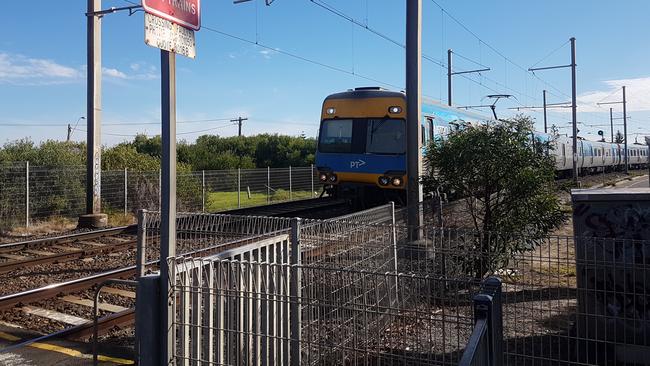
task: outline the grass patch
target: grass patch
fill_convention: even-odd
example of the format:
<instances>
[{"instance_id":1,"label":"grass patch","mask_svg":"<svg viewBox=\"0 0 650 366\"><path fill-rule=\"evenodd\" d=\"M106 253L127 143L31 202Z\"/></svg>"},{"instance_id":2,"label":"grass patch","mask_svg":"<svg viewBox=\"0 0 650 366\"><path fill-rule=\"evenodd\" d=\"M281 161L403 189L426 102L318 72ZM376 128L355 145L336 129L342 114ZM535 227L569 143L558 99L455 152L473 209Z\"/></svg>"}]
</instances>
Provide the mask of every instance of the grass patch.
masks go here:
<instances>
[{"instance_id":1,"label":"grass patch","mask_svg":"<svg viewBox=\"0 0 650 366\"><path fill-rule=\"evenodd\" d=\"M111 226L125 226L130 225L136 223L136 220L133 214L129 213L126 214L122 213L109 213L108 216L108 225Z\"/></svg>"},{"instance_id":2,"label":"grass patch","mask_svg":"<svg viewBox=\"0 0 650 366\"><path fill-rule=\"evenodd\" d=\"M59 216L54 216L45 220L40 220L31 222L29 227L16 227L2 234L8 237L21 237L35 235L44 235L68 231L75 229L77 224L77 219L71 219Z\"/></svg>"},{"instance_id":3,"label":"grass patch","mask_svg":"<svg viewBox=\"0 0 650 366\"><path fill-rule=\"evenodd\" d=\"M290 196L289 191L280 189L273 192L268 200L266 193L256 192L251 192L250 198L245 190L240 193L241 207L257 206L267 204L269 200L271 204L290 200L290 198L294 200L300 199L311 198L312 196L310 191L294 191ZM228 192L208 192L206 198L206 211L211 212L216 212L238 208L238 195L236 191L230 191Z\"/></svg>"}]
</instances>

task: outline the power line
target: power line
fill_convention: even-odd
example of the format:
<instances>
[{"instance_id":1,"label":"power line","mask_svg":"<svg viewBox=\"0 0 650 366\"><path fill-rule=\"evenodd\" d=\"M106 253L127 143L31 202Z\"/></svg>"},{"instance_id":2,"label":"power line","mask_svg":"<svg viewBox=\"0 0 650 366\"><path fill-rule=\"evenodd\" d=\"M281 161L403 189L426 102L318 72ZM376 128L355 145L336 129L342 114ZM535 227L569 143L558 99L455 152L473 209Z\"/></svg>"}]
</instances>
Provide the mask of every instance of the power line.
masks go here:
<instances>
[{"instance_id":1,"label":"power line","mask_svg":"<svg viewBox=\"0 0 650 366\"><path fill-rule=\"evenodd\" d=\"M252 41L243 37L234 35L208 26L202 26L202 28L211 32L259 47L287 56L335 71L361 78L398 89L403 89L403 86L399 86L354 72L350 71L318 61L293 53L272 47L259 42Z\"/></svg>"},{"instance_id":2,"label":"power line","mask_svg":"<svg viewBox=\"0 0 650 366\"><path fill-rule=\"evenodd\" d=\"M17 127L56 127L67 126L67 123L32 123L7 122L7 123L0 122L0 126ZM114 123L103 123L102 126L130 126L153 125L160 125L161 122L116 122ZM181 124L196 123L214 122L223 121L229 121L232 117L230 118L216 118L212 119L192 120L188 120L178 121L177 123ZM75 127L74 130L82 131Z\"/></svg>"},{"instance_id":3,"label":"power line","mask_svg":"<svg viewBox=\"0 0 650 366\"><path fill-rule=\"evenodd\" d=\"M205 132L211 131L227 127L233 126L236 124L230 123L222 125L211 128L199 130L183 132L178 132L177 135L186 135ZM144 133L134 134L124 134L110 133L102 132L103 135L105 135L123 137L135 137L139 135L141 135ZM85 130L79 129L79 131L86 132Z\"/></svg>"}]
</instances>

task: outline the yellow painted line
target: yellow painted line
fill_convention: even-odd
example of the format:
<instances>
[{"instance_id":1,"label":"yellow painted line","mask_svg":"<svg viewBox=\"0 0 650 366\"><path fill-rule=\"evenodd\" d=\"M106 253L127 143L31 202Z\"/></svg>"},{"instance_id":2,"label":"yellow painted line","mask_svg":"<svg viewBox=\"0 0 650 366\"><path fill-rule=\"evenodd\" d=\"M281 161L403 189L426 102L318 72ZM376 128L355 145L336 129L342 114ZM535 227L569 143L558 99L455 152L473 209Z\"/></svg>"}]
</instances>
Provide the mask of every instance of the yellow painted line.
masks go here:
<instances>
[{"instance_id":1,"label":"yellow painted line","mask_svg":"<svg viewBox=\"0 0 650 366\"><path fill-rule=\"evenodd\" d=\"M64 354L72 357L83 358L92 358L92 355L84 354L78 351L73 349L51 344L38 342L35 342L28 345L28 346L42 350L51 351ZM98 360L104 362L111 362L116 364L125 365L131 365L135 364L134 361L120 358L106 356L102 355L98 355ZM0 338L9 341L16 342L21 340L20 338L10 334L4 332L0 332Z\"/></svg>"},{"instance_id":2,"label":"yellow painted line","mask_svg":"<svg viewBox=\"0 0 650 366\"><path fill-rule=\"evenodd\" d=\"M20 340L21 339L17 337L7 333L1 332L0 333L0 338L6 340L11 341L13 341L11 342Z\"/></svg>"}]
</instances>

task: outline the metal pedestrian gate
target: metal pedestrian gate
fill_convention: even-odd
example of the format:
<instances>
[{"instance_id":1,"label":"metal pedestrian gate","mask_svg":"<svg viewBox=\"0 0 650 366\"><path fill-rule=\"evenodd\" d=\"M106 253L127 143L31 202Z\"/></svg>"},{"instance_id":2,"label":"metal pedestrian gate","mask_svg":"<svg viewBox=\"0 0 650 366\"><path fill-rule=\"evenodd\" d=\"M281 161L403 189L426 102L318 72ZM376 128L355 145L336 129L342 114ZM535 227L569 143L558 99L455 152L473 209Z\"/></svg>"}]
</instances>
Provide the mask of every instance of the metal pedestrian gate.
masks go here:
<instances>
[{"instance_id":1,"label":"metal pedestrian gate","mask_svg":"<svg viewBox=\"0 0 650 366\"><path fill-rule=\"evenodd\" d=\"M291 342L298 344L299 339L291 339L291 327L299 321L298 301L290 301L297 279L293 276L288 266L281 266L289 263L290 244L289 235L282 234L253 244L224 252L214 256L198 259L178 259L169 264L174 274L173 291L177 299L174 305L175 320L172 328L176 338L175 360L177 365L219 364L240 365L273 365L288 364Z\"/></svg>"}]
</instances>

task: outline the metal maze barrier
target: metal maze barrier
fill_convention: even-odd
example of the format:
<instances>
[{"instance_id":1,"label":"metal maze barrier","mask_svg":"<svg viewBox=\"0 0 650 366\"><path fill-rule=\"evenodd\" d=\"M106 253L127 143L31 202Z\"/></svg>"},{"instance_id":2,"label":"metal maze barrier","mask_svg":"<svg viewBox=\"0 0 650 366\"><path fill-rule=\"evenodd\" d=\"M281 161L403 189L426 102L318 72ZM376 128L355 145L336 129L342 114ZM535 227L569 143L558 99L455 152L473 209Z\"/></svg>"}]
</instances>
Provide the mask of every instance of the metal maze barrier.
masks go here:
<instances>
[{"instance_id":1,"label":"metal maze barrier","mask_svg":"<svg viewBox=\"0 0 650 366\"><path fill-rule=\"evenodd\" d=\"M172 281L174 321L170 333L175 339L173 353L176 364L299 365L395 364L452 365L457 364L473 329L472 296L479 291L479 281L472 279L451 279L411 270L424 265L409 265L399 255L393 206L387 206L360 213L350 222L351 217L338 220L290 220L288 230L273 233L238 247L225 249L213 255L200 257L189 255L169 259ZM411 261L429 261L428 257L411 256ZM387 224L366 221L386 222L386 216L390 217Z\"/></svg>"},{"instance_id":2,"label":"metal maze barrier","mask_svg":"<svg viewBox=\"0 0 650 366\"><path fill-rule=\"evenodd\" d=\"M330 365L419 364L424 365L495 364L494 355L502 355L502 365L646 365L650 348L650 297L646 284L650 282L650 242L564 236L519 236L425 225L416 229L420 234L418 241L408 237L414 230L393 222L392 206L357 214L355 220L320 220L202 217L179 223L180 242L196 240L200 247L217 247L214 252L197 252L169 260L173 270L174 320L171 331L176 340L173 352L177 364L281 364ZM483 280L491 275L502 279L502 332L483 319L484 314L498 320L498 315L472 301L480 293ZM253 235L244 241L230 240L241 234L238 230L228 231L237 219ZM500 333L503 339L501 352L494 343ZM384 210L392 215L388 224L382 219ZM495 303L492 295L492 310L498 309Z\"/></svg>"}]
</instances>

